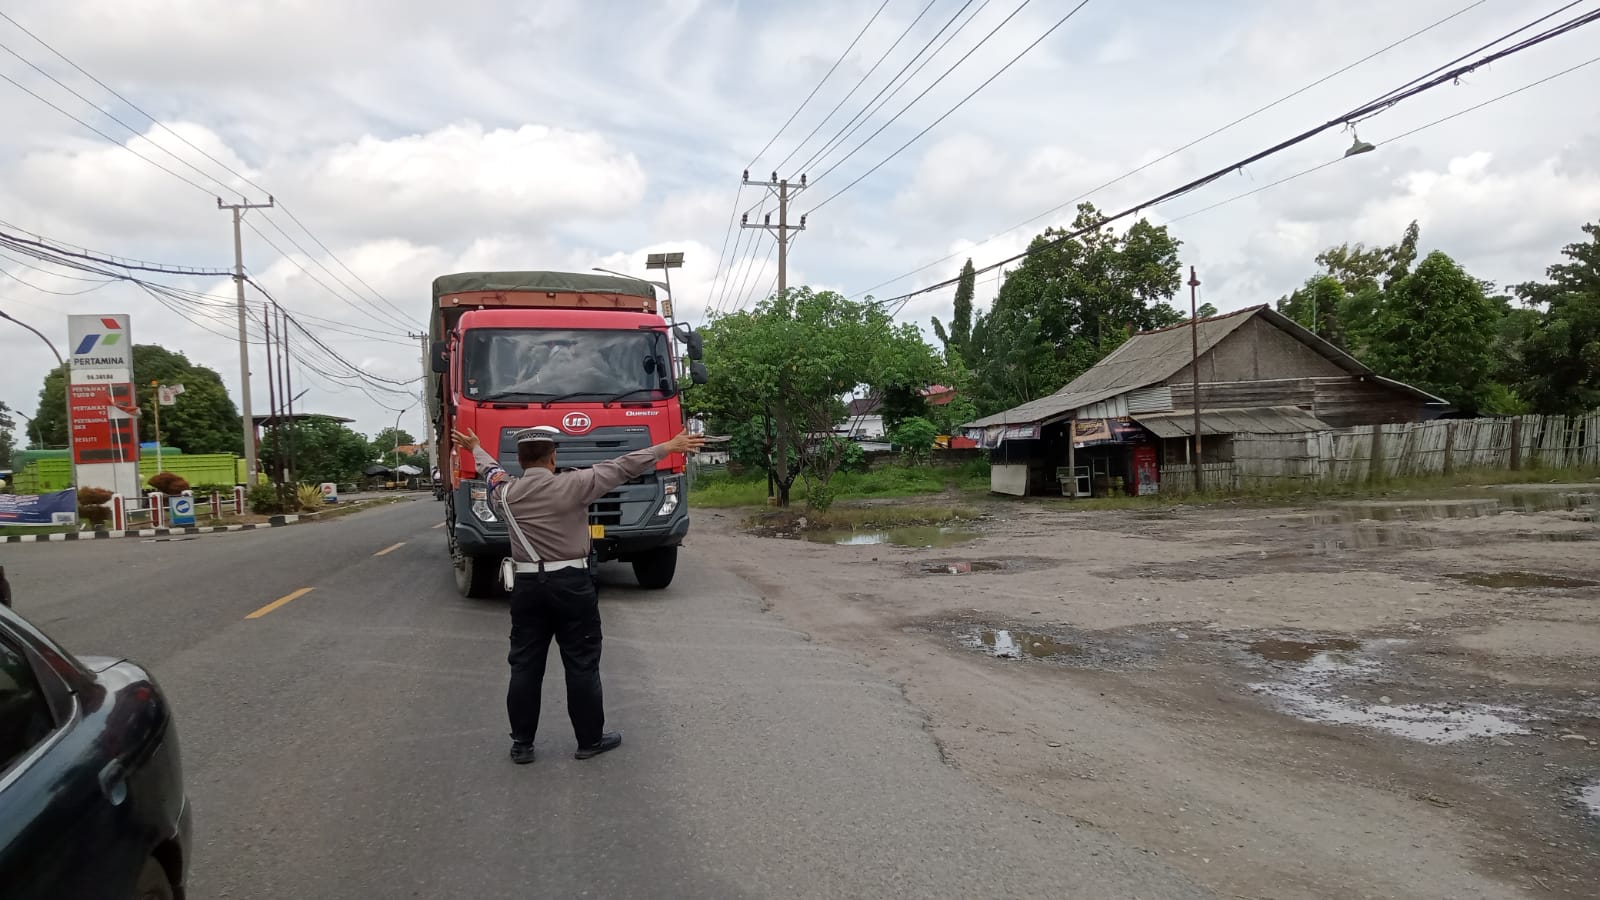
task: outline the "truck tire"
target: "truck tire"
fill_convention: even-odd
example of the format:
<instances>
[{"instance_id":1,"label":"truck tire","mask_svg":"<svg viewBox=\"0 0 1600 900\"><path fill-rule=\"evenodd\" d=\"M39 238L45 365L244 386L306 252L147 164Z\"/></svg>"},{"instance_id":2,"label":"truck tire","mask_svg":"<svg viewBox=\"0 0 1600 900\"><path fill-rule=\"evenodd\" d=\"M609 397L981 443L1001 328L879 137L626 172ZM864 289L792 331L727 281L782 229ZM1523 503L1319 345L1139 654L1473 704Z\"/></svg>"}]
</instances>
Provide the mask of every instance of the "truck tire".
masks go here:
<instances>
[{"instance_id":1,"label":"truck tire","mask_svg":"<svg viewBox=\"0 0 1600 900\"><path fill-rule=\"evenodd\" d=\"M498 570L498 560L490 557L477 557L461 554L455 561L455 579L458 592L465 598L482 599L498 596L501 592Z\"/></svg>"},{"instance_id":2,"label":"truck tire","mask_svg":"<svg viewBox=\"0 0 1600 900\"><path fill-rule=\"evenodd\" d=\"M668 587L674 578L678 551L678 546L669 546L654 549L633 557L631 563L635 575L640 587L650 590L659 590Z\"/></svg>"}]
</instances>

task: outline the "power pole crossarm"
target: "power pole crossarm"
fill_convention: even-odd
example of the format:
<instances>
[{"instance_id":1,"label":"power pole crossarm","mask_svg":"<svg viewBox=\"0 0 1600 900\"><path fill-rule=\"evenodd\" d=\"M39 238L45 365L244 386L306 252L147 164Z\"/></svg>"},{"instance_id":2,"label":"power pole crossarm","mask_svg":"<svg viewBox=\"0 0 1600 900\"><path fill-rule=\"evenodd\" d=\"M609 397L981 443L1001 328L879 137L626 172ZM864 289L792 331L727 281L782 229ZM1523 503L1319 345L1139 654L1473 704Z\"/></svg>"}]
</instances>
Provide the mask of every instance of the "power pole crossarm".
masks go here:
<instances>
[{"instance_id":1,"label":"power pole crossarm","mask_svg":"<svg viewBox=\"0 0 1600 900\"><path fill-rule=\"evenodd\" d=\"M741 222L742 228L759 228L773 233L777 241L778 266L777 289L778 295L782 296L787 290L787 268L789 244L792 239L791 233L806 230L805 216L801 216L798 225L789 225L788 210L790 201L807 187L806 176L802 174L797 184L792 184L786 179L779 179L774 172L771 182L755 182L745 173L743 183L748 186L765 187L775 195L778 202L778 222L775 227L769 222L755 223Z\"/></svg>"},{"instance_id":2,"label":"power pole crossarm","mask_svg":"<svg viewBox=\"0 0 1600 900\"><path fill-rule=\"evenodd\" d=\"M250 209L274 207L274 198L269 197L267 203L248 203L226 204L217 197L217 208L232 210L235 257L235 274L241 383L240 388L240 401L244 452L248 485L254 487L258 477L258 465L251 400L249 357L247 330L248 317L245 299L245 278L242 251L241 225L243 212Z\"/></svg>"}]
</instances>

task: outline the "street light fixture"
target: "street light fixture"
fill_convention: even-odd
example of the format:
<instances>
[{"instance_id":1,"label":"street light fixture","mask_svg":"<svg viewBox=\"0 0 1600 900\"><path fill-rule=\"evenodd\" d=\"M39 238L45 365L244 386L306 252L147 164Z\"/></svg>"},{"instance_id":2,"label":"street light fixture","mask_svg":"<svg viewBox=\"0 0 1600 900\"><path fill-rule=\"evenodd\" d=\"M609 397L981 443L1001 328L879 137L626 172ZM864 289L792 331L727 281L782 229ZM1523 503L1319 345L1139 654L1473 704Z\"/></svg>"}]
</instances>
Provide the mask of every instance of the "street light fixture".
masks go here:
<instances>
[{"instance_id":1,"label":"street light fixture","mask_svg":"<svg viewBox=\"0 0 1600 900\"><path fill-rule=\"evenodd\" d=\"M72 461L72 444L73 438L71 396L71 374L69 370L63 373L66 384L65 411L68 436L69 468L71 475L71 485L75 490L77 486L77 475L76 466ZM0 309L0 318L13 322L38 336L49 348L57 360L59 368L66 370L66 364L53 343L41 332L29 324L15 318ZM42 429L36 428L40 443L44 445Z\"/></svg>"}]
</instances>

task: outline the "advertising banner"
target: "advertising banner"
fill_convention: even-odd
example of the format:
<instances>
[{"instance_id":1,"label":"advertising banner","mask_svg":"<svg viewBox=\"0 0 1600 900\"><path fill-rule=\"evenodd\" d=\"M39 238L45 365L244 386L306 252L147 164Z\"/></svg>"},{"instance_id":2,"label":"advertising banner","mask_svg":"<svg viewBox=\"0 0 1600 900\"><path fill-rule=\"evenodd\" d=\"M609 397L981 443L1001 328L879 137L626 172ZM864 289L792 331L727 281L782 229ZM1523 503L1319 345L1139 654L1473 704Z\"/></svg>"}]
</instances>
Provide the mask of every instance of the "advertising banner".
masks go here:
<instances>
[{"instance_id":1,"label":"advertising banner","mask_svg":"<svg viewBox=\"0 0 1600 900\"><path fill-rule=\"evenodd\" d=\"M72 385L119 383L133 382L132 365L132 344L128 315L70 315L69 320L69 345L73 348L70 363Z\"/></svg>"},{"instance_id":2,"label":"advertising banner","mask_svg":"<svg viewBox=\"0 0 1600 900\"><path fill-rule=\"evenodd\" d=\"M0 494L0 524L11 525L68 525L76 523L76 492L72 489L47 494L30 495Z\"/></svg>"}]
</instances>

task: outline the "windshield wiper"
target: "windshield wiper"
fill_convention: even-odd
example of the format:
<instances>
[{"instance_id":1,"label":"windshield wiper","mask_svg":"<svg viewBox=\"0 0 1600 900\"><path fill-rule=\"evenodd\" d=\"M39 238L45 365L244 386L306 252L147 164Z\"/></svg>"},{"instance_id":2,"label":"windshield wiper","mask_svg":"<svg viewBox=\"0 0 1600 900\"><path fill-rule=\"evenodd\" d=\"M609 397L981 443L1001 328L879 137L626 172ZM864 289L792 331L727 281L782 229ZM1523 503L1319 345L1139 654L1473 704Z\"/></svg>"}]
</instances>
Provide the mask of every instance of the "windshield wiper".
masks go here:
<instances>
[{"instance_id":1,"label":"windshield wiper","mask_svg":"<svg viewBox=\"0 0 1600 900\"><path fill-rule=\"evenodd\" d=\"M540 392L534 392L507 390L492 394L477 400L480 404L506 400L517 399L532 401L547 394Z\"/></svg>"},{"instance_id":2,"label":"windshield wiper","mask_svg":"<svg viewBox=\"0 0 1600 900\"><path fill-rule=\"evenodd\" d=\"M644 392L653 392L660 391L668 397L672 396L675 392L659 388L647 387L630 390L617 394L606 399L603 403L606 407L633 395Z\"/></svg>"},{"instance_id":3,"label":"windshield wiper","mask_svg":"<svg viewBox=\"0 0 1600 900\"><path fill-rule=\"evenodd\" d=\"M589 395L594 395L598 393L594 391L576 391L550 397L542 402L542 407L548 409L552 404L566 400Z\"/></svg>"}]
</instances>

